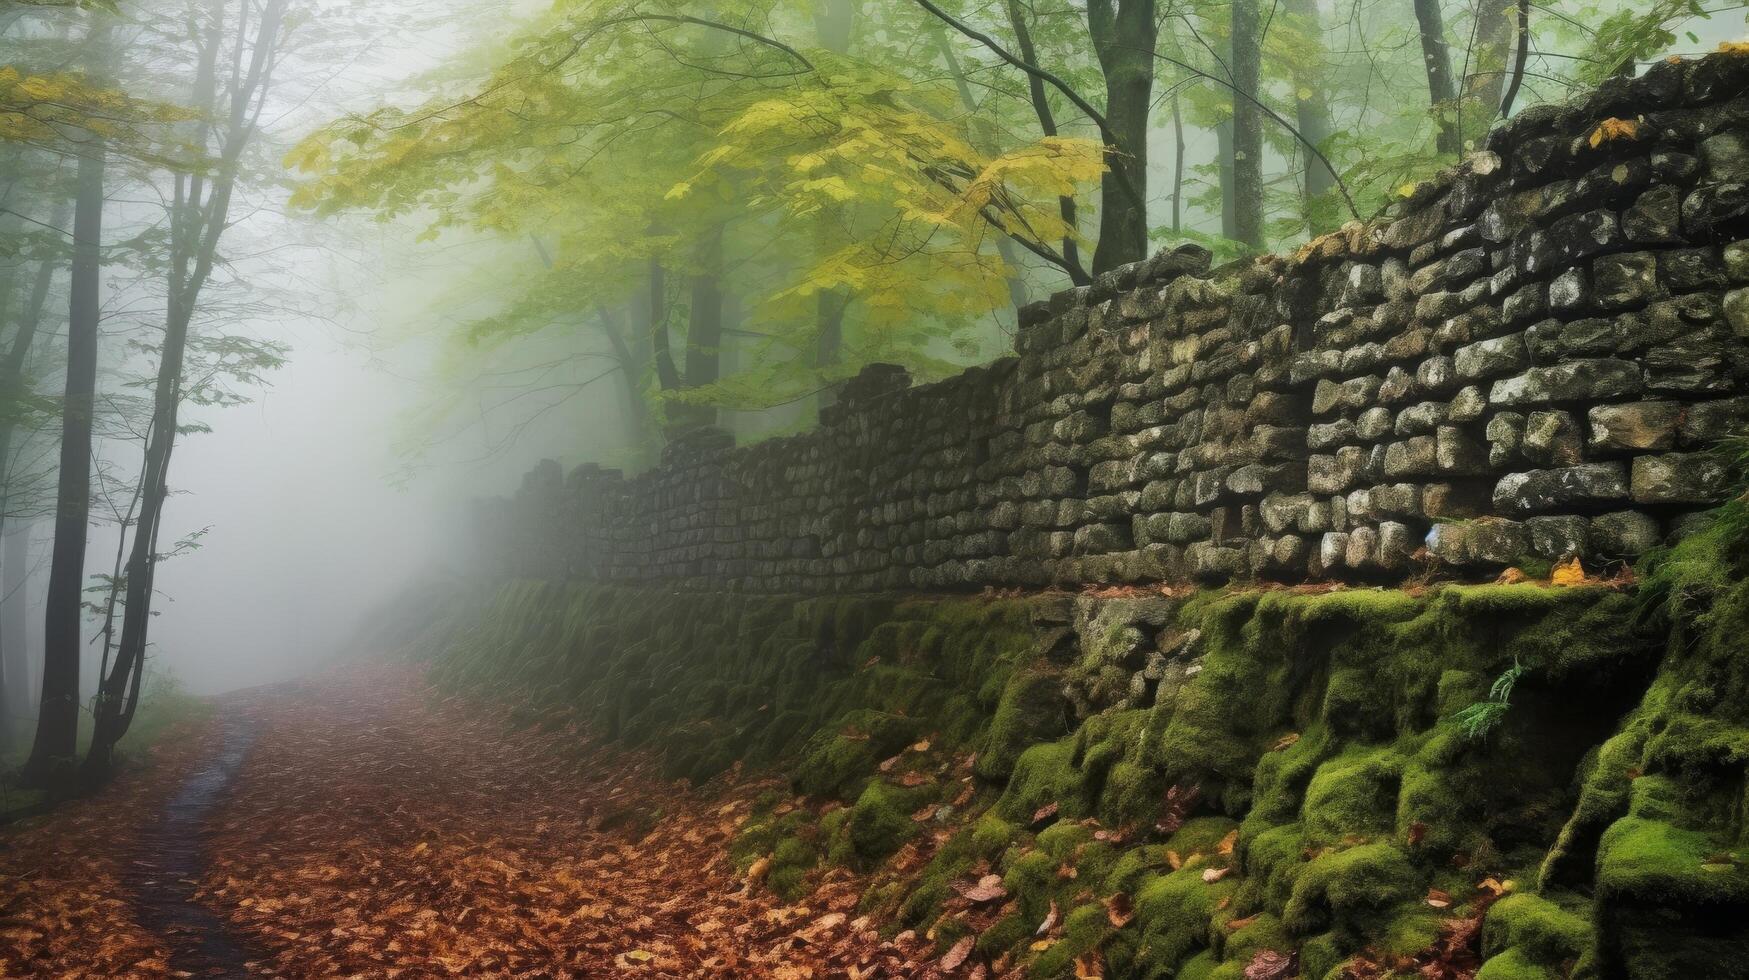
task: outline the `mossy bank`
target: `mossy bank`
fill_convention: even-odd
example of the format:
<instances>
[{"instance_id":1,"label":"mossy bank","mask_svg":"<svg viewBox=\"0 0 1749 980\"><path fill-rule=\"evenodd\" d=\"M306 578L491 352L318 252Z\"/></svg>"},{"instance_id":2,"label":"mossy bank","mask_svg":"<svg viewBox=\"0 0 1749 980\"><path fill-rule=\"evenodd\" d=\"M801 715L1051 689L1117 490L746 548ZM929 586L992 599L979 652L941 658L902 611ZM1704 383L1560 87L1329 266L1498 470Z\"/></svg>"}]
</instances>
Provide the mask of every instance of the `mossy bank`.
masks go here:
<instances>
[{"instance_id":1,"label":"mossy bank","mask_svg":"<svg viewBox=\"0 0 1749 980\"><path fill-rule=\"evenodd\" d=\"M456 687L500 686L535 709L562 707L605 737L661 752L672 775L703 783L736 765L785 773L793 793L773 793L742 831L735 856L774 889L794 895L834 867L867 873L864 906L895 930L913 928L945 949L973 934L977 961L1049 978L1098 966L1107 977L1240 977L1254 964L1278 966L1273 976L1410 975L1433 964L1489 978L1737 976L1749 969L1749 797L1749 560L1738 503L1711 529L1644 563L1639 587L1492 585L1403 590L1234 590L1094 596L782 598L514 581L445 645L437 676Z\"/></svg>"}]
</instances>

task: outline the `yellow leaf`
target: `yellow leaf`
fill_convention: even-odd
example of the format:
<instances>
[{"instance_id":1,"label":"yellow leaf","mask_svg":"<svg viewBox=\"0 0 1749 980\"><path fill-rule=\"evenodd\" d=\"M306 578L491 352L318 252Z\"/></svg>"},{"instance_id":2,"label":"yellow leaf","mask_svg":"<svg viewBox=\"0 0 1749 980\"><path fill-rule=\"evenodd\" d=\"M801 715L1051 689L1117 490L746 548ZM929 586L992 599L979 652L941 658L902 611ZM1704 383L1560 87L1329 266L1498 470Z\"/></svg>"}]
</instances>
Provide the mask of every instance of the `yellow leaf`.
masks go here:
<instances>
[{"instance_id":1,"label":"yellow leaf","mask_svg":"<svg viewBox=\"0 0 1749 980\"><path fill-rule=\"evenodd\" d=\"M1586 574L1579 557L1575 556L1566 561L1559 563L1554 567L1551 577L1552 584L1558 586L1571 586L1584 584L1586 580Z\"/></svg>"},{"instance_id":2,"label":"yellow leaf","mask_svg":"<svg viewBox=\"0 0 1749 980\"><path fill-rule=\"evenodd\" d=\"M1588 143L1593 148L1599 148L1603 143L1619 139L1634 140L1638 139L1638 121L1612 117L1602 121L1591 134Z\"/></svg>"}]
</instances>

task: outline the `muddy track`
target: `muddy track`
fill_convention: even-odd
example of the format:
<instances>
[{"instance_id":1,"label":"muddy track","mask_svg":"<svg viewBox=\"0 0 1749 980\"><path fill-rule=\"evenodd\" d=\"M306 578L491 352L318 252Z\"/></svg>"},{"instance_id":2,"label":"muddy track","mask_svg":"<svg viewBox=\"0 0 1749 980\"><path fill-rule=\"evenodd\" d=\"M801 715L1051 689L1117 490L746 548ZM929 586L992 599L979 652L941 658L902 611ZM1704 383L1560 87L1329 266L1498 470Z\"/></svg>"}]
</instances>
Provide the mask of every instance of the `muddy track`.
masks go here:
<instances>
[{"instance_id":1,"label":"muddy track","mask_svg":"<svg viewBox=\"0 0 1749 980\"><path fill-rule=\"evenodd\" d=\"M171 952L170 968L200 977L239 977L248 975L246 950L229 934L225 921L194 898L206 865L206 819L223 801L257 734L256 722L231 709L219 718L219 750L195 767L153 821L141 828L136 854L126 867L123 878L141 925L162 937Z\"/></svg>"}]
</instances>

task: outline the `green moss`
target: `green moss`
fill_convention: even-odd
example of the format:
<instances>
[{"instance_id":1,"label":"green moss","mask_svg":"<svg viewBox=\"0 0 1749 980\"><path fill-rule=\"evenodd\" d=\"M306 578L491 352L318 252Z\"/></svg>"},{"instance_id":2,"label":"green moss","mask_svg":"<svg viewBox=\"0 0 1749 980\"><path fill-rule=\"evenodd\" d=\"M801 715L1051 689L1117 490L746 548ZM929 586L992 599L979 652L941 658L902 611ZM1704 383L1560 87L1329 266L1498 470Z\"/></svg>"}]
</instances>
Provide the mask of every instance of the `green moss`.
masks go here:
<instances>
[{"instance_id":1,"label":"green moss","mask_svg":"<svg viewBox=\"0 0 1749 980\"><path fill-rule=\"evenodd\" d=\"M1074 976L1074 960L1083 954L1100 946L1111 931L1105 908L1096 902L1075 907L1063 918L1061 938L1048 949L1040 953L1030 966L1028 975L1038 978L1062 978Z\"/></svg>"},{"instance_id":2,"label":"green moss","mask_svg":"<svg viewBox=\"0 0 1749 980\"><path fill-rule=\"evenodd\" d=\"M1283 920L1291 931L1301 934L1332 928L1362 936L1377 931L1381 915L1395 905L1418 896L1418 880L1403 850L1388 844L1368 844L1321 856L1306 864L1294 880L1292 892L1283 910Z\"/></svg>"},{"instance_id":3,"label":"green moss","mask_svg":"<svg viewBox=\"0 0 1749 980\"><path fill-rule=\"evenodd\" d=\"M806 743L791 782L799 793L815 796L852 798L877 769L881 761L897 753L920 735L916 720L869 709L859 709L846 714L834 729L819 732Z\"/></svg>"},{"instance_id":4,"label":"green moss","mask_svg":"<svg viewBox=\"0 0 1749 980\"><path fill-rule=\"evenodd\" d=\"M1025 670L1013 674L1005 686L976 765L978 774L984 778L1001 781L1011 774L1021 753L1034 744L1053 740L1063 735L1068 728L1069 706L1062 693L1063 678L1053 672L1042 670Z\"/></svg>"},{"instance_id":5,"label":"green moss","mask_svg":"<svg viewBox=\"0 0 1749 980\"><path fill-rule=\"evenodd\" d=\"M1518 950L1513 950L1487 960L1476 975L1476 980L1557 980L1562 975L1539 964Z\"/></svg>"},{"instance_id":6,"label":"green moss","mask_svg":"<svg viewBox=\"0 0 1749 980\"><path fill-rule=\"evenodd\" d=\"M1390 749L1355 749L1340 755L1319 767L1307 788L1302 821L1305 836L1314 844L1330 844L1352 836L1373 837L1387 835L1395 825L1398 789L1402 779L1403 760Z\"/></svg>"},{"instance_id":7,"label":"green moss","mask_svg":"<svg viewBox=\"0 0 1749 980\"><path fill-rule=\"evenodd\" d=\"M918 826L911 816L930 789L906 790L891 787L879 781L871 781L850 810L847 826L850 843L861 867L871 867L897 851L906 842L917 834Z\"/></svg>"},{"instance_id":8,"label":"green moss","mask_svg":"<svg viewBox=\"0 0 1749 980\"><path fill-rule=\"evenodd\" d=\"M1483 952L1486 957L1500 956L1510 950L1527 963L1556 967L1565 962L1576 960L1590 948L1592 942L1591 923L1586 915L1568 909L1545 897L1527 893L1510 894L1489 907L1484 923Z\"/></svg>"}]
</instances>

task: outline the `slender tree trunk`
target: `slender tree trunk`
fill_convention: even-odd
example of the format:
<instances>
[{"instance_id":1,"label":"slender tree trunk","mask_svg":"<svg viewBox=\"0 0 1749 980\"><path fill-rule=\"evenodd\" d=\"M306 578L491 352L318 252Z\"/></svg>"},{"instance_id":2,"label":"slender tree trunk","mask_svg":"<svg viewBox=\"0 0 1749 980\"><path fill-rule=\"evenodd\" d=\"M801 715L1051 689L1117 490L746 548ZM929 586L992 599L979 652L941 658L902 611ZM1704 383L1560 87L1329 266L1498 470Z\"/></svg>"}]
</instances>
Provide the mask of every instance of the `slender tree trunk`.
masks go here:
<instances>
[{"instance_id":1,"label":"slender tree trunk","mask_svg":"<svg viewBox=\"0 0 1749 980\"><path fill-rule=\"evenodd\" d=\"M0 652L7 681L6 701L0 707L7 719L9 728L15 727L17 721L29 717L34 708L30 695L32 674L27 621L29 606L29 544L31 527L28 522L14 519L0 538Z\"/></svg>"},{"instance_id":2,"label":"slender tree trunk","mask_svg":"<svg viewBox=\"0 0 1749 980\"><path fill-rule=\"evenodd\" d=\"M246 74L241 74L249 8L239 14L228 123L221 142L222 154L203 201L201 174L180 177L172 218L173 258L170 267L165 332L154 396L154 408L140 480L138 517L127 565L125 610L113 668L101 680L95 708L93 740L83 768L88 781L106 777L112 764L113 748L130 727L142 685L164 504L168 494L168 473L178 431L184 379L184 361L190 325L216 258L218 242L224 232L243 148L253 134L267 88L281 24L288 0L269 0L260 10ZM212 67L222 34L224 0L213 0L211 33L196 80L196 105L215 105L216 90Z\"/></svg>"},{"instance_id":3,"label":"slender tree trunk","mask_svg":"<svg viewBox=\"0 0 1749 980\"><path fill-rule=\"evenodd\" d=\"M1436 149L1442 154L1456 155L1460 149L1456 116L1457 112L1455 82L1453 76L1449 49L1445 37L1442 13L1438 0L1412 0L1417 21L1428 82L1431 107L1437 123Z\"/></svg>"},{"instance_id":4,"label":"slender tree trunk","mask_svg":"<svg viewBox=\"0 0 1749 980\"><path fill-rule=\"evenodd\" d=\"M1171 101L1174 138L1174 168L1171 198L1171 225L1173 233L1178 236L1182 231L1182 194L1184 181L1185 159L1185 147L1181 101L1178 95L1174 94Z\"/></svg>"},{"instance_id":5,"label":"slender tree trunk","mask_svg":"<svg viewBox=\"0 0 1749 980\"><path fill-rule=\"evenodd\" d=\"M625 447L641 455L648 443L649 410L640 384L644 365L634 354L625 334L620 313L603 305L598 307L597 313L619 369L624 408Z\"/></svg>"},{"instance_id":6,"label":"slender tree trunk","mask_svg":"<svg viewBox=\"0 0 1749 980\"><path fill-rule=\"evenodd\" d=\"M1517 18L1514 0L1480 0L1477 10L1476 43L1471 59L1473 68L1463 85L1467 103L1473 104L1473 109L1466 114L1467 134L1474 136L1483 134L1496 118L1500 107L1513 47L1517 39Z\"/></svg>"},{"instance_id":7,"label":"slender tree trunk","mask_svg":"<svg viewBox=\"0 0 1749 980\"><path fill-rule=\"evenodd\" d=\"M995 238L995 246L1006 270L1005 282L1012 306L1016 311L1028 301L1026 285L1020 274L1020 259L1014 244L1006 234L998 233ZM968 114L975 114L979 107L972 93L961 64L949 43L939 21L932 21L936 43L953 77L960 100ZM989 140L980 134L979 139L980 148L988 152L993 148ZM1073 197L1066 197L1067 209L1064 213L1072 219L1074 204ZM973 133L978 134L980 129L973 127ZM1068 239L1065 244L1073 244L1072 239Z\"/></svg>"},{"instance_id":8,"label":"slender tree trunk","mask_svg":"<svg viewBox=\"0 0 1749 980\"><path fill-rule=\"evenodd\" d=\"M664 392L680 390L684 383L673 356L670 331L667 323L666 286L666 271L659 258L651 257L647 277L647 299L643 305L646 312L653 358L656 368L659 389Z\"/></svg>"},{"instance_id":9,"label":"slender tree trunk","mask_svg":"<svg viewBox=\"0 0 1749 980\"><path fill-rule=\"evenodd\" d=\"M1262 111L1253 100L1259 96L1261 64L1261 30L1257 0L1232 0L1233 70L1236 92L1232 98L1233 138L1233 188L1236 196L1235 205L1234 237L1252 250L1260 250L1265 242L1262 169L1263 157Z\"/></svg>"},{"instance_id":10,"label":"slender tree trunk","mask_svg":"<svg viewBox=\"0 0 1749 980\"><path fill-rule=\"evenodd\" d=\"M1290 0L1286 9L1312 41L1310 47L1316 56L1297 63L1304 66L1294 72L1296 125L1303 140L1323 149L1334 130L1325 90L1325 81L1314 66L1323 64L1323 52L1320 16L1316 0ZM1303 171L1303 197L1308 228L1314 236L1331 230L1339 223L1334 209L1325 205L1324 199L1336 184L1336 177L1328 165L1302 147Z\"/></svg>"},{"instance_id":11,"label":"slender tree trunk","mask_svg":"<svg viewBox=\"0 0 1749 980\"><path fill-rule=\"evenodd\" d=\"M1038 61L1028 18L1020 0L1008 0L1007 8L1010 25L1015 34L1021 57L1029 65L1038 66ZM1029 93L1041 131L1047 137L1058 136L1058 129L1043 80L1036 75L1028 74ZM1061 254L1072 275L1080 268L1078 245L1073 235L1066 235L1062 240ZM1064 224L1071 230L1078 228L1076 200L1071 194L1059 197L1059 211Z\"/></svg>"},{"instance_id":12,"label":"slender tree trunk","mask_svg":"<svg viewBox=\"0 0 1749 980\"><path fill-rule=\"evenodd\" d=\"M818 328L814 363L823 375L829 375L842 358L844 318L853 297L844 289L820 291L816 304L816 320ZM847 54L852 45L861 4L859 0L820 0L816 7L816 35L821 47L838 55ZM824 386L815 398L817 409L835 404L837 383L833 382ZM822 241L822 255L828 247ZM720 327L720 306L716 313Z\"/></svg>"},{"instance_id":13,"label":"slender tree trunk","mask_svg":"<svg viewBox=\"0 0 1749 980\"><path fill-rule=\"evenodd\" d=\"M10 403L15 409L24 395L24 366L38 332L55 268L54 264L45 260L39 264L29 293L19 310L16 327L0 365L0 405ZM15 636L12 629L0 629L0 744L9 745L14 733L10 718L24 717L16 706L28 702L28 673L18 668L25 663L21 621L15 624L21 631ZM0 423L0 536L6 536L13 508L11 461L17 418L9 413ZM11 566L15 559L8 548L0 561L6 565L0 580L23 572ZM65 204L56 208L51 224L58 229L66 220ZM11 615L24 616L24 608L3 606ZM11 310L10 301L0 306L0 314ZM6 288L9 294L13 284L9 281Z\"/></svg>"},{"instance_id":14,"label":"slender tree trunk","mask_svg":"<svg viewBox=\"0 0 1749 980\"><path fill-rule=\"evenodd\" d=\"M1105 79L1107 98L1105 116L1116 142L1106 148L1106 161L1110 172L1101 183L1100 231L1091 271L1095 275L1146 257L1148 246L1146 203L1147 141L1155 67L1154 52L1157 35L1154 0L1088 0L1087 13L1089 28Z\"/></svg>"},{"instance_id":15,"label":"slender tree trunk","mask_svg":"<svg viewBox=\"0 0 1749 980\"><path fill-rule=\"evenodd\" d=\"M91 133L78 144L67 348L67 363L62 412L62 430L53 552L45 608L43 670L36 736L24 773L27 783L40 786L50 784L64 767L71 768L76 754L80 700L81 625L85 552L89 514L92 433L100 309L101 242L106 150L102 139ZM86 42L107 47L107 26Z\"/></svg>"},{"instance_id":16,"label":"slender tree trunk","mask_svg":"<svg viewBox=\"0 0 1749 980\"><path fill-rule=\"evenodd\" d=\"M719 380L724 301L720 283L723 230L720 226L708 236L702 248L699 271L690 277L689 319L685 363L685 383L689 389L713 384ZM685 428L693 428L714 425L717 417L716 407L710 405L690 404L683 407Z\"/></svg>"}]
</instances>

